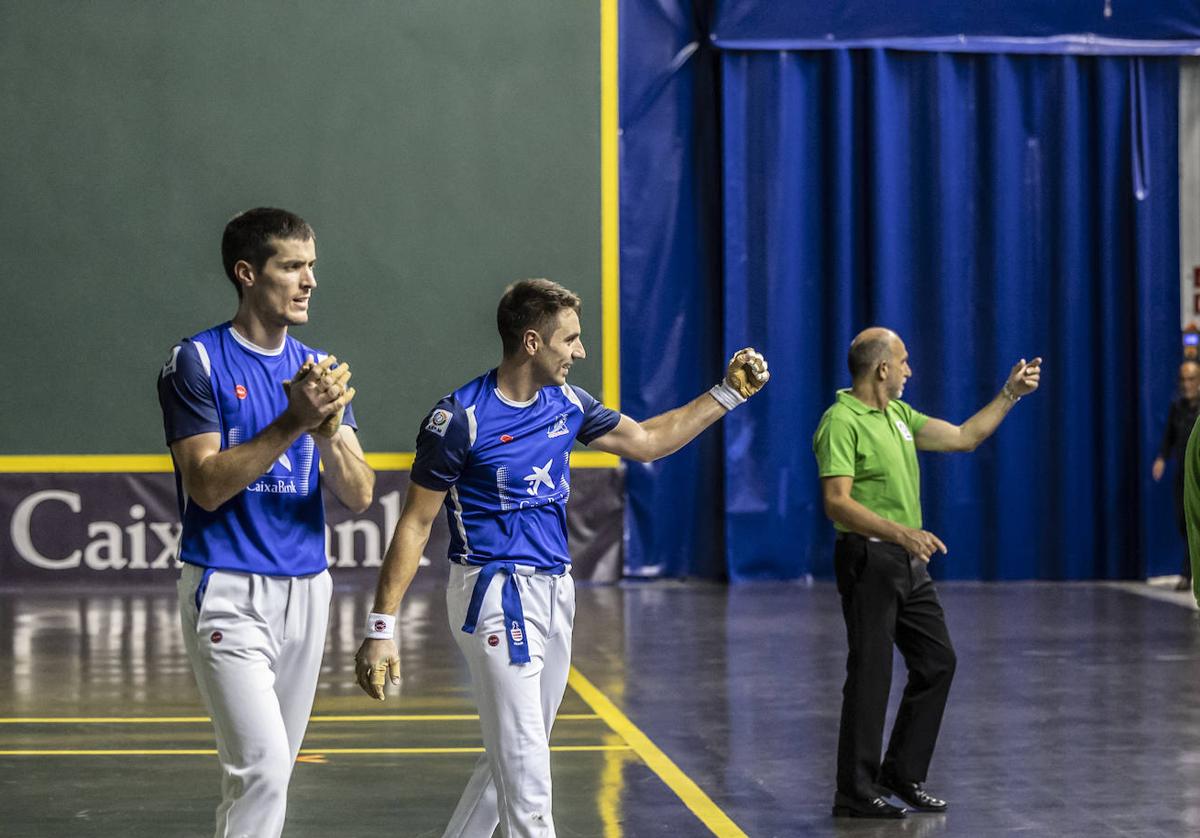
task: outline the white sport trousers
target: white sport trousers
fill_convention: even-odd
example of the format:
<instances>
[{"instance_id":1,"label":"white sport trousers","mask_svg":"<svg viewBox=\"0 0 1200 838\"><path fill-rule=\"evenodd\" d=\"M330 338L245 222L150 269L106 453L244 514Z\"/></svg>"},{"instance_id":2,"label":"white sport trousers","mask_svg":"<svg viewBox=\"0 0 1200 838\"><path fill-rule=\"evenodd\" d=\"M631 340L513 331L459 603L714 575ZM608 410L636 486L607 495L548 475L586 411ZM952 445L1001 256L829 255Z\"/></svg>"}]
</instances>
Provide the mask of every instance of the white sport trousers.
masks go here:
<instances>
[{"instance_id":1,"label":"white sport trousers","mask_svg":"<svg viewBox=\"0 0 1200 838\"><path fill-rule=\"evenodd\" d=\"M480 717L485 754L480 758L446 829L443 838L490 838L498 824L504 838L553 838L555 831L552 817L549 736L566 687L569 670L575 602L574 583L569 571L558 576L516 574L531 661L522 665L510 664L501 594L506 574L497 574L487 589L473 635L462 631L479 568L452 563L446 596L451 630L468 663Z\"/></svg>"},{"instance_id":2,"label":"white sport trousers","mask_svg":"<svg viewBox=\"0 0 1200 838\"><path fill-rule=\"evenodd\" d=\"M326 637L332 582L328 572L299 578L275 577L219 570L210 573L197 605L197 594L206 570L186 563L177 586L184 641L201 696L212 718L222 774L222 801L217 809L215 838L278 838L283 830L289 782L312 708Z\"/></svg>"}]
</instances>

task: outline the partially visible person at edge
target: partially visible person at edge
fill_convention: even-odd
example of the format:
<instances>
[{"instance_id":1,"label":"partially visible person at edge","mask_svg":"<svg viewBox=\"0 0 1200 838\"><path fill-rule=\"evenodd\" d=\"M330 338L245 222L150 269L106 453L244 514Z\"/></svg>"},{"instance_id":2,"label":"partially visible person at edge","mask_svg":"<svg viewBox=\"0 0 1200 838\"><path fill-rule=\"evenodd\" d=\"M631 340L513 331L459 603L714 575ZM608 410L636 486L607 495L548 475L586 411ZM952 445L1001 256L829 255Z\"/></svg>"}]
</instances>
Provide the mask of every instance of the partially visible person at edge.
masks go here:
<instances>
[{"instance_id":1,"label":"partially visible person at edge","mask_svg":"<svg viewBox=\"0 0 1200 838\"><path fill-rule=\"evenodd\" d=\"M1182 537L1187 538L1184 504L1184 457L1190 434L1200 412L1200 364L1193 360L1186 360L1180 366L1178 372L1178 390L1169 407L1165 429L1158 455L1152 465L1152 477L1155 482L1161 481L1169 461L1173 465L1173 476L1172 485L1178 528ZM1189 551L1185 550L1182 558L1181 577L1175 589L1182 591L1190 589L1192 585L1192 565Z\"/></svg>"},{"instance_id":2,"label":"partially visible person at edge","mask_svg":"<svg viewBox=\"0 0 1200 838\"><path fill-rule=\"evenodd\" d=\"M289 327L306 324L316 280L314 230L301 218L285 210L258 207L234 217L225 228L221 249L225 271L239 298L234 318L177 343L159 374L158 387L166 440L174 465L182 526L178 596L184 643L200 693L212 720L222 774L222 800L216 811L215 838L278 838L283 830L290 778L312 708L325 641L332 585L327 569L322 483L351 510L363 512L373 499L374 477L357 439L348 366L288 335Z\"/></svg>"},{"instance_id":3,"label":"partially visible person at edge","mask_svg":"<svg viewBox=\"0 0 1200 838\"><path fill-rule=\"evenodd\" d=\"M999 393L961 426L924 415L900 400L907 379L912 375L904 342L893 331L877 327L865 330L852 341L847 358L853 387L838 391L835 402L822 417L813 439L826 513L835 525L834 565L848 640L848 651L837 756L837 783L833 809L834 817L905 818L907 811L944 812L948 804L923 788L956 665L942 607L927 567L931 556L948 548L935 534L923 529L917 451L972 451L991 435L1016 403L1039 386L1041 358L1016 363ZM882 764L880 757L895 645L903 655L909 676ZM898 806L885 799L893 794L906 805Z\"/></svg>"}]
</instances>

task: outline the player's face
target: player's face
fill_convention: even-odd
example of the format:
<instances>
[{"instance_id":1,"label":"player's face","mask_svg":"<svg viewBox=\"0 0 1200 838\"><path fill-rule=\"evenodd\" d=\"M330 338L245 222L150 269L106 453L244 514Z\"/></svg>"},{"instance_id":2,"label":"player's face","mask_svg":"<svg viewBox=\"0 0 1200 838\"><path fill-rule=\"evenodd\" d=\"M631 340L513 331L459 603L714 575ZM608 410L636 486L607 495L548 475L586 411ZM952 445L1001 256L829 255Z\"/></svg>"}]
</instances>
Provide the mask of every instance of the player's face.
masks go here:
<instances>
[{"instance_id":1,"label":"player's face","mask_svg":"<svg viewBox=\"0 0 1200 838\"><path fill-rule=\"evenodd\" d=\"M892 342L891 351L892 358L887 365L887 375L885 379L885 386L889 399L898 399L902 396L906 381L912 374L908 361L907 349L898 337Z\"/></svg>"},{"instance_id":2,"label":"player's face","mask_svg":"<svg viewBox=\"0 0 1200 838\"><path fill-rule=\"evenodd\" d=\"M1200 365L1193 363L1186 363L1180 366L1179 375L1179 388L1181 396L1188 401L1195 401L1200 394Z\"/></svg>"},{"instance_id":3,"label":"player's face","mask_svg":"<svg viewBox=\"0 0 1200 838\"><path fill-rule=\"evenodd\" d=\"M557 314L555 330L540 346L537 355L540 369L546 381L559 385L565 384L573 362L587 357L581 339L581 331L578 314L572 309L561 309Z\"/></svg>"},{"instance_id":4,"label":"player's face","mask_svg":"<svg viewBox=\"0 0 1200 838\"><path fill-rule=\"evenodd\" d=\"M271 239L276 253L266 261L261 271L253 273L254 282L243 290L256 311L265 321L278 326L300 325L308 322L310 297L316 285L314 270L316 259L315 240Z\"/></svg>"}]
</instances>

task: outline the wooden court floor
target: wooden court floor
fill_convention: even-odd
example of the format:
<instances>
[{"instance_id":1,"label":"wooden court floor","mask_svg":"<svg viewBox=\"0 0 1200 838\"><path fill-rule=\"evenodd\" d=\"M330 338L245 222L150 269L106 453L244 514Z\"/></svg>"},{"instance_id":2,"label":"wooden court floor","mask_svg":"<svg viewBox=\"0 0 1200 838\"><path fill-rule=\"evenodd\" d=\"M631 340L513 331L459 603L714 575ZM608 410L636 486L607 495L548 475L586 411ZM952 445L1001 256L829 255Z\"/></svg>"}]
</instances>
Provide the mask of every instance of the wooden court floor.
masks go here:
<instances>
[{"instance_id":1,"label":"wooden court floor","mask_svg":"<svg viewBox=\"0 0 1200 838\"><path fill-rule=\"evenodd\" d=\"M1183 836L1200 834L1200 624L1185 595L1174 596L1139 584L944 584L941 591L960 662L928 788L952 803L946 815L915 815L898 822L840 821L829 817L845 643L836 594L831 584L725 586L666 582L579 588L574 670L553 739L556 826L561 836L1052 836ZM0 592L0 836L163 838L210 835L219 779L212 737L183 654L171 590L141 592ZM465 668L446 626L442 593L419 580L405 611L403 695L372 703L352 684L352 658L370 595L359 590L338 590L314 717L293 779L286 836L439 836L480 750Z\"/></svg>"}]
</instances>

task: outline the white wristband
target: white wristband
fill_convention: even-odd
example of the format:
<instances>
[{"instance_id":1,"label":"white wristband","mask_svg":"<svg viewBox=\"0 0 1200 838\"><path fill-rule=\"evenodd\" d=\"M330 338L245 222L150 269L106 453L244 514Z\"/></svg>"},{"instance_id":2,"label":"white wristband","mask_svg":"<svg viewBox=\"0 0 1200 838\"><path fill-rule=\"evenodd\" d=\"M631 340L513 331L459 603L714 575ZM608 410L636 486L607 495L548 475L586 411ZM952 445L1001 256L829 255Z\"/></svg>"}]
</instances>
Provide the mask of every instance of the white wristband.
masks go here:
<instances>
[{"instance_id":1,"label":"white wristband","mask_svg":"<svg viewBox=\"0 0 1200 838\"><path fill-rule=\"evenodd\" d=\"M368 616L366 623L366 639L392 639L394 634L395 619L394 615L384 614L372 612Z\"/></svg>"},{"instance_id":2,"label":"white wristband","mask_svg":"<svg viewBox=\"0 0 1200 838\"><path fill-rule=\"evenodd\" d=\"M709 390L709 394L723 407L727 410L731 410L745 402L746 398L744 397L726 381L722 380L721 382L714 386Z\"/></svg>"}]
</instances>

